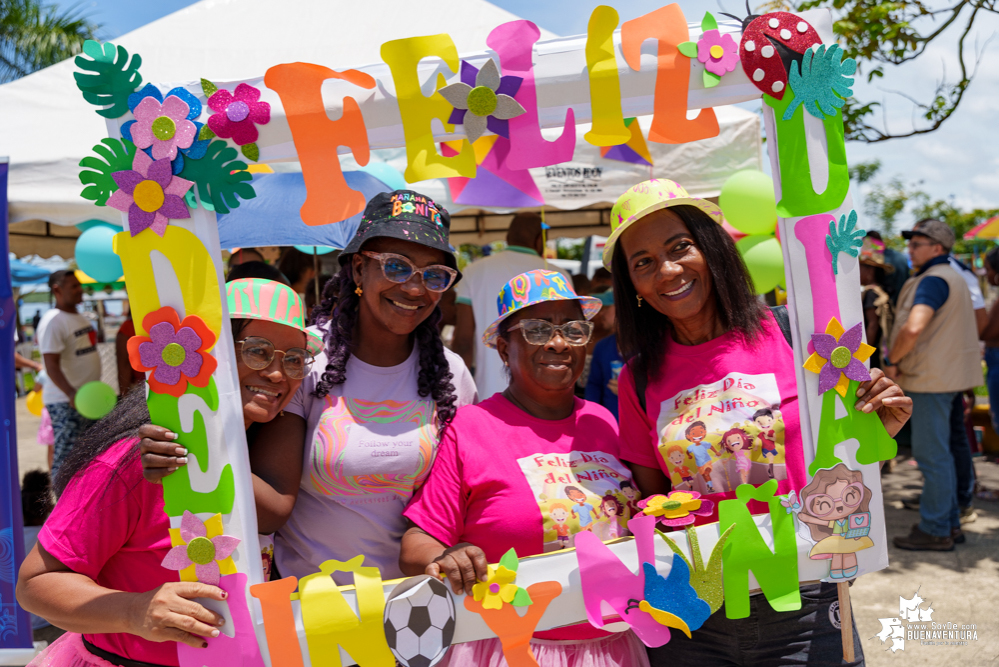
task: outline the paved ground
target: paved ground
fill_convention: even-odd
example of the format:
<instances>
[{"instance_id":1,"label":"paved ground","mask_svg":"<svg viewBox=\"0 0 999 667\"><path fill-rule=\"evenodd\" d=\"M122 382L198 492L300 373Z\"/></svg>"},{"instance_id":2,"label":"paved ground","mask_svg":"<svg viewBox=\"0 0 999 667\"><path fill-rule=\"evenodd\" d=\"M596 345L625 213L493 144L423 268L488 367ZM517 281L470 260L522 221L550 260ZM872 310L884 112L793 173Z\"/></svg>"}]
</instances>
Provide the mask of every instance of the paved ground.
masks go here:
<instances>
[{"instance_id":1,"label":"paved ground","mask_svg":"<svg viewBox=\"0 0 999 667\"><path fill-rule=\"evenodd\" d=\"M892 665L911 667L945 664L973 667L996 664L999 660L999 615L995 610L999 584L999 502L975 499L979 520L965 526L968 542L947 553L899 551L889 544L890 568L862 577L852 588L853 607L868 664L873 666ZM975 624L979 639L968 641L966 646L921 645L919 641L907 640L904 649L893 653L875 635L883 628L878 618L895 617L899 611L899 597L911 598L917 591L924 600L921 608L933 607L932 621L939 623ZM901 499L917 494L921 486L921 475L911 459L900 457L893 473L883 476L889 537L908 533L919 514L902 508ZM37 468L47 469L46 448L37 444L38 418L28 413L23 398L17 401L18 459L20 473ZM999 465L980 458L976 463L980 481L986 488L999 489Z\"/></svg>"}]
</instances>

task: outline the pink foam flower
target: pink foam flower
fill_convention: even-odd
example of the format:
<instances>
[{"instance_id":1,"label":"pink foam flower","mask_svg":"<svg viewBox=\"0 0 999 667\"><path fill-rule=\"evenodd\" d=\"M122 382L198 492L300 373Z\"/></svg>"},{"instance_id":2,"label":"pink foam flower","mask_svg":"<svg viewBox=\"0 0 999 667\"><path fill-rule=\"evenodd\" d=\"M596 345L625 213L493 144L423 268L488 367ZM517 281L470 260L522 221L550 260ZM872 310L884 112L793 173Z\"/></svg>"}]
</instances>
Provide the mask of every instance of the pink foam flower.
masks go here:
<instances>
[{"instance_id":1,"label":"pink foam flower","mask_svg":"<svg viewBox=\"0 0 999 667\"><path fill-rule=\"evenodd\" d=\"M739 62L739 46L730 34L722 34L718 29L704 31L697 44L697 60L704 64L707 71L719 76L735 70Z\"/></svg>"},{"instance_id":2,"label":"pink foam flower","mask_svg":"<svg viewBox=\"0 0 999 667\"><path fill-rule=\"evenodd\" d=\"M232 93L224 89L219 89L208 98L208 106L214 113L207 120L208 127L220 138L232 138L236 144L241 146L257 142L258 136L257 125L267 124L270 119L270 104L259 101L260 92L257 88L241 82Z\"/></svg>"},{"instance_id":3,"label":"pink foam flower","mask_svg":"<svg viewBox=\"0 0 999 667\"><path fill-rule=\"evenodd\" d=\"M152 148L152 157L157 160L165 158L176 159L178 149L185 149L191 146L196 137L197 130L193 122L187 119L190 111L189 105L177 96L169 95L162 104L155 97L146 97L138 104L133 113L137 122L131 127L132 142L140 149Z\"/></svg>"},{"instance_id":4,"label":"pink foam flower","mask_svg":"<svg viewBox=\"0 0 999 667\"><path fill-rule=\"evenodd\" d=\"M190 219L190 212L183 198L184 194L193 186L193 182L173 175L169 158L154 160L143 151L138 150L133 159L132 169L112 173L112 177L119 187L107 201L107 205L127 213L129 229L133 237L149 227L162 237L170 219Z\"/></svg>"},{"instance_id":5,"label":"pink foam flower","mask_svg":"<svg viewBox=\"0 0 999 667\"><path fill-rule=\"evenodd\" d=\"M194 565L196 577L200 582L212 585L219 585L221 573L219 562L229 557L241 541L237 538L225 535L217 535L209 538L207 526L191 512L185 510L181 523L180 533L184 544L172 547L162 562L163 567L173 570L182 570Z\"/></svg>"}]
</instances>

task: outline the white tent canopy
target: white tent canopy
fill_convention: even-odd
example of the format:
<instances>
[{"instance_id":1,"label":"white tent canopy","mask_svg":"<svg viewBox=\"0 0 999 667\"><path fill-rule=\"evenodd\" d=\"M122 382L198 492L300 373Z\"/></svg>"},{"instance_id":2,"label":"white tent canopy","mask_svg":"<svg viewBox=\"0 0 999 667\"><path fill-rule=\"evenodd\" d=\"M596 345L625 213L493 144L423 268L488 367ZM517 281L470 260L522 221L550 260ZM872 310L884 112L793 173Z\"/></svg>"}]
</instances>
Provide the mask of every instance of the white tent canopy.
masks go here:
<instances>
[{"instance_id":1,"label":"white tent canopy","mask_svg":"<svg viewBox=\"0 0 999 667\"><path fill-rule=\"evenodd\" d=\"M460 53L481 50L490 31L498 25L520 18L483 0L367 0L363 2L330 2L323 0L204 0L113 40L130 52L141 54L143 83L184 82L203 77L221 81L251 78L282 62L310 62L343 69L380 61L380 46L389 40L448 32ZM105 122L83 98L73 79L75 64L71 59L0 87L0 123L4 138L2 152L10 157L9 196L10 221L42 220L61 225L72 225L93 217L121 224L119 211L93 205L80 197L79 163L107 133ZM556 36L542 29L541 40Z\"/></svg>"}]
</instances>

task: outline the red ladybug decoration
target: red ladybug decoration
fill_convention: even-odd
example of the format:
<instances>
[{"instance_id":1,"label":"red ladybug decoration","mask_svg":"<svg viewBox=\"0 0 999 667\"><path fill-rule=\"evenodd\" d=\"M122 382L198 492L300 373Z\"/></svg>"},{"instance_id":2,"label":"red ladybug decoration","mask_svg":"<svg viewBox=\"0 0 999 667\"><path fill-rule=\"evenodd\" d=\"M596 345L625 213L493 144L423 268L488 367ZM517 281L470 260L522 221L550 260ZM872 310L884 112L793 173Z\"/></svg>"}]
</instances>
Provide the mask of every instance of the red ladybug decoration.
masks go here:
<instances>
[{"instance_id":1,"label":"red ladybug decoration","mask_svg":"<svg viewBox=\"0 0 999 667\"><path fill-rule=\"evenodd\" d=\"M815 29L800 17L788 12L772 12L759 16L749 15L743 22L743 32L740 47L740 58L745 73L760 91L780 101L787 87L791 62L800 62L805 51L810 47L819 45L823 42Z\"/></svg>"}]
</instances>

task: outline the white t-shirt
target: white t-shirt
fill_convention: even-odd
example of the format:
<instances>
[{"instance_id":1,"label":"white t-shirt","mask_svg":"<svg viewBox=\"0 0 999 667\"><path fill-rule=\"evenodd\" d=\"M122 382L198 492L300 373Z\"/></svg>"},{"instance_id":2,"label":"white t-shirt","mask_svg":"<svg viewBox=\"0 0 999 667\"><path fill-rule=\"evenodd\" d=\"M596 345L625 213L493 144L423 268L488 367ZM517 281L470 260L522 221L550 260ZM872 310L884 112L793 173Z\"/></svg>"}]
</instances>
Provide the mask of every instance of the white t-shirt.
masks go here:
<instances>
[{"instance_id":1,"label":"white t-shirt","mask_svg":"<svg viewBox=\"0 0 999 667\"><path fill-rule=\"evenodd\" d=\"M101 360L96 346L97 335L90 321L85 317L77 313L69 313L56 308L45 312L39 323L37 337L41 354L60 354L59 365L66 379L75 390L88 382L101 380ZM62 390L58 388L54 382L49 382L42 393L45 404L68 403L69 399Z\"/></svg>"},{"instance_id":2,"label":"white t-shirt","mask_svg":"<svg viewBox=\"0 0 999 667\"><path fill-rule=\"evenodd\" d=\"M500 291L507 282L519 274L533 270L546 268L544 259L532 250L514 246L478 260L467 266L463 272L463 279L456 285L457 303L471 305L475 320L475 381L480 399L486 399L508 387L508 379L497 350L486 347L482 340L482 334L498 316L497 299ZM561 271L571 283L571 277L566 271L549 264L548 269Z\"/></svg>"},{"instance_id":3,"label":"white t-shirt","mask_svg":"<svg viewBox=\"0 0 999 667\"><path fill-rule=\"evenodd\" d=\"M318 399L312 394L328 363L325 353L318 354L310 372L285 410L307 419L302 478L297 502L291 517L275 536L275 561L280 575L301 577L318 572L320 563L330 559L345 561L363 553L365 566L377 566L385 580L404 576L398 566L401 539L407 523L402 513L413 494L428 474L438 445L436 410L432 398L418 395L419 349L416 345L408 360L394 367L375 367L352 356L347 362L345 383L333 387L328 395ZM457 407L476 402L475 383L460 356L444 349L453 377ZM333 575L340 585L352 584L352 574Z\"/></svg>"},{"instance_id":4,"label":"white t-shirt","mask_svg":"<svg viewBox=\"0 0 999 667\"><path fill-rule=\"evenodd\" d=\"M969 268L952 255L948 257L950 266L964 279L967 284L969 289L974 310L985 309L985 302L984 298L977 275Z\"/></svg>"}]
</instances>

